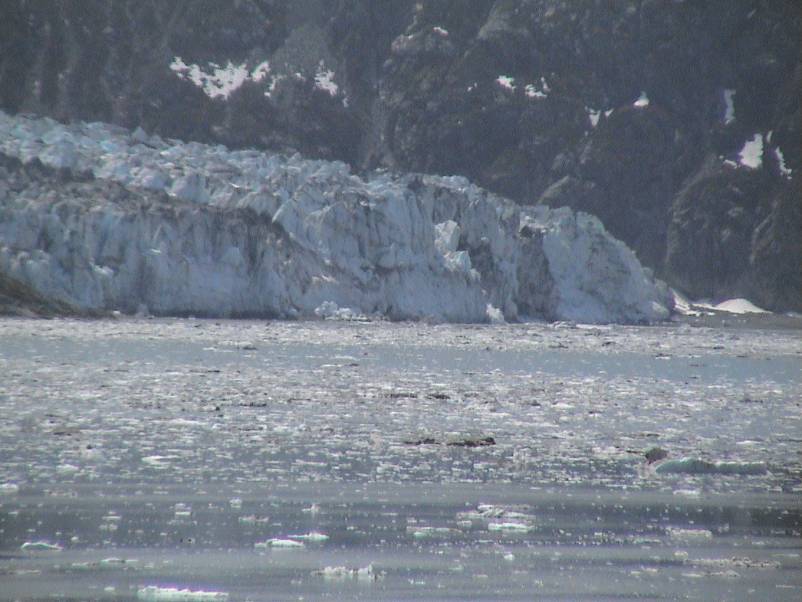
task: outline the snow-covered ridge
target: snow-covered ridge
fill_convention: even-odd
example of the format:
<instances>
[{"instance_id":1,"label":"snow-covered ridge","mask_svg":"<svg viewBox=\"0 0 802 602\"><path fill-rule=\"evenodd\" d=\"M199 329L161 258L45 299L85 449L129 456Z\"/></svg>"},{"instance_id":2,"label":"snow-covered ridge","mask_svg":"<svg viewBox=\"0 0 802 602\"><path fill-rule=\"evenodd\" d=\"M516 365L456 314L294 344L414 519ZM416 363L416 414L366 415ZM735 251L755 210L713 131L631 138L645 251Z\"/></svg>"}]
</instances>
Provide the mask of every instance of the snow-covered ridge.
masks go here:
<instances>
[{"instance_id":1,"label":"snow-covered ridge","mask_svg":"<svg viewBox=\"0 0 802 602\"><path fill-rule=\"evenodd\" d=\"M665 286L654 279L624 244L611 237L596 218L565 209L523 208L472 185L465 178L375 173L365 178L356 177L344 164L169 140L100 123L60 124L50 119L0 114L0 152L26 163L38 158L46 166L94 174L82 198L61 198L58 186L34 185L12 192L0 183L0 269L43 293L83 308L134 311L143 305L158 314L314 316L316 308L349 308L350 314L468 322L531 317L589 322L647 322L667 318L673 302ZM111 194L101 194L99 185L110 180L141 197L140 203L120 202Z\"/></svg>"}]
</instances>

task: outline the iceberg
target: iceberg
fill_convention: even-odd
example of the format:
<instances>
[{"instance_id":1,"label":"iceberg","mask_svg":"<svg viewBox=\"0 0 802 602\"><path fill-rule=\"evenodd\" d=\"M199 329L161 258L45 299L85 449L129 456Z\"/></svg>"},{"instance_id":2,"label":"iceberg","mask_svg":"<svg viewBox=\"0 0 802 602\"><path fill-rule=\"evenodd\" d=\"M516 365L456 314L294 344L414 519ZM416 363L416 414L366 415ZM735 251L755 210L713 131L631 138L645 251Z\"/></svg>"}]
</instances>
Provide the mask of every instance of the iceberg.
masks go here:
<instances>
[{"instance_id":1,"label":"iceberg","mask_svg":"<svg viewBox=\"0 0 802 602\"><path fill-rule=\"evenodd\" d=\"M133 314L144 307L154 315L305 318L339 316L346 307L349 315L456 322L514 321L528 318L604 323L647 323L668 318L673 304L669 289L640 264L632 251L608 234L597 218L565 208L523 207L479 188L461 177L375 172L357 177L345 164L161 138L103 123L60 124L52 119L0 113L0 272L46 297L85 311L120 311Z\"/></svg>"}]
</instances>

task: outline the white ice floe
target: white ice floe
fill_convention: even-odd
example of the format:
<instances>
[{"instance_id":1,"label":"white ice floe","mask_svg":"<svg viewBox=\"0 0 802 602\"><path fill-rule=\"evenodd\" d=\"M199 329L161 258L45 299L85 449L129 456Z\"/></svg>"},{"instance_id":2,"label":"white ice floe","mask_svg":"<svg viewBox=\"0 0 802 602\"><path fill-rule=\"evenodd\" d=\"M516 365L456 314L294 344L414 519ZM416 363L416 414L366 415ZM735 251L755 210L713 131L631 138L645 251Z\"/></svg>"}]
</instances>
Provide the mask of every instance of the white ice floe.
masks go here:
<instances>
[{"instance_id":1,"label":"white ice floe","mask_svg":"<svg viewBox=\"0 0 802 602\"><path fill-rule=\"evenodd\" d=\"M706 529L692 529L673 527L669 527L666 531L668 536L672 539L691 542L696 541L706 541L712 539L713 535L711 531Z\"/></svg>"},{"instance_id":2,"label":"white ice floe","mask_svg":"<svg viewBox=\"0 0 802 602\"><path fill-rule=\"evenodd\" d=\"M764 144L762 134L756 133L751 140L746 141L739 154L739 162L742 166L754 169L761 167L763 158L763 152Z\"/></svg>"},{"instance_id":3,"label":"white ice floe","mask_svg":"<svg viewBox=\"0 0 802 602\"><path fill-rule=\"evenodd\" d=\"M172 587L146 586L137 589L137 599L149 602L215 602L228 600L229 594L225 592L183 589Z\"/></svg>"},{"instance_id":4,"label":"white ice floe","mask_svg":"<svg viewBox=\"0 0 802 602\"><path fill-rule=\"evenodd\" d=\"M725 112L724 117L724 123L729 124L735 121L735 116L734 97L736 93L734 89L725 89L724 92Z\"/></svg>"},{"instance_id":5,"label":"white ice floe","mask_svg":"<svg viewBox=\"0 0 802 602\"><path fill-rule=\"evenodd\" d=\"M499 75L496 79L496 83L501 87L510 91L514 91L516 87L514 84L514 78L506 75Z\"/></svg>"},{"instance_id":6,"label":"white ice floe","mask_svg":"<svg viewBox=\"0 0 802 602\"><path fill-rule=\"evenodd\" d=\"M464 178L377 173L358 178L344 164L169 140L151 136L147 146L119 127L98 123L63 125L49 119L0 114L0 152L26 162L38 159L50 166L65 166L123 185L136 196L146 189L165 194L162 201L114 201L114 195L99 194L63 201L35 187L0 199L0 271L21 280L42 294L84 309L134 312L142 306L155 315L268 315L287 318L340 315L346 307L349 315L462 322L508 321L528 317L585 322L649 322L668 318L672 302L668 289L640 265L632 251L607 233L598 219L566 208L522 207L476 187ZM142 459L156 469L167 467L171 458L155 455Z\"/></svg>"},{"instance_id":7,"label":"white ice floe","mask_svg":"<svg viewBox=\"0 0 802 602\"><path fill-rule=\"evenodd\" d=\"M780 148L781 147L775 147L774 150L775 156L777 160L780 173L784 176L789 177L793 174L793 170L787 167L785 162L785 158Z\"/></svg>"},{"instance_id":8,"label":"white ice floe","mask_svg":"<svg viewBox=\"0 0 802 602\"><path fill-rule=\"evenodd\" d=\"M490 522L488 525L488 531L496 531L506 533L526 533L532 530L533 527L531 525L519 522Z\"/></svg>"},{"instance_id":9,"label":"white ice floe","mask_svg":"<svg viewBox=\"0 0 802 602\"><path fill-rule=\"evenodd\" d=\"M767 473L767 467L765 463L761 462L733 461L709 461L693 457L684 457L679 459L666 460L656 465L655 472L659 474L711 474L734 475L760 475Z\"/></svg>"},{"instance_id":10,"label":"white ice floe","mask_svg":"<svg viewBox=\"0 0 802 602\"><path fill-rule=\"evenodd\" d=\"M633 104L634 107L639 108L644 108L650 106L650 100L647 95L645 91L642 91L639 97Z\"/></svg>"},{"instance_id":11,"label":"white ice floe","mask_svg":"<svg viewBox=\"0 0 802 602\"><path fill-rule=\"evenodd\" d=\"M318 543L323 543L329 540L329 536L325 534L320 532L313 531L311 532L299 535L291 535L289 539L303 542Z\"/></svg>"},{"instance_id":12,"label":"white ice floe","mask_svg":"<svg viewBox=\"0 0 802 602\"><path fill-rule=\"evenodd\" d=\"M0 496L5 495L16 495L19 491L19 486L15 483L8 482L4 483L0 483Z\"/></svg>"},{"instance_id":13,"label":"white ice floe","mask_svg":"<svg viewBox=\"0 0 802 602\"><path fill-rule=\"evenodd\" d=\"M313 574L321 576L326 580L337 581L354 580L367 582L376 580L378 576L372 564L367 565L369 566L358 568L351 568L343 566L328 566L319 571L315 571Z\"/></svg>"},{"instance_id":14,"label":"white ice floe","mask_svg":"<svg viewBox=\"0 0 802 602\"><path fill-rule=\"evenodd\" d=\"M536 98L541 99L546 98L551 90L544 77L541 76L539 84L529 84L525 86L525 93L528 98Z\"/></svg>"},{"instance_id":15,"label":"white ice floe","mask_svg":"<svg viewBox=\"0 0 802 602\"><path fill-rule=\"evenodd\" d=\"M303 542L287 538L273 538L263 542L258 542L253 546L258 549L274 548L283 549L301 549L306 546Z\"/></svg>"},{"instance_id":16,"label":"white ice floe","mask_svg":"<svg viewBox=\"0 0 802 602\"><path fill-rule=\"evenodd\" d=\"M35 541L33 542L26 542L21 545L20 549L24 551L33 552L58 552L63 550L61 545L52 543L45 541Z\"/></svg>"}]
</instances>

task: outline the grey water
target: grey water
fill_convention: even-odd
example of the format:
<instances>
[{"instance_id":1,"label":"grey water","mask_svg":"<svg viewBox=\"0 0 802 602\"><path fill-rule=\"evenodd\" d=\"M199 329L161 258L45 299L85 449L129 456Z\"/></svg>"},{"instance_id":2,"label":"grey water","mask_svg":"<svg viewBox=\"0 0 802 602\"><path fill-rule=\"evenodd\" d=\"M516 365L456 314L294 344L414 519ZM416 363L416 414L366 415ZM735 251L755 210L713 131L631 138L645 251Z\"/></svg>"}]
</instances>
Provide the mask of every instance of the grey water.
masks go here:
<instances>
[{"instance_id":1,"label":"grey water","mask_svg":"<svg viewBox=\"0 0 802 602\"><path fill-rule=\"evenodd\" d=\"M0 319L0 600L613 600L799 600L802 590L802 340L797 329L679 325L639 327L530 324L483 326L340 322L231 321L123 318L109 321ZM669 462L686 457L702 460L665 473L646 463L643 453L652 446L666 450Z\"/></svg>"}]
</instances>

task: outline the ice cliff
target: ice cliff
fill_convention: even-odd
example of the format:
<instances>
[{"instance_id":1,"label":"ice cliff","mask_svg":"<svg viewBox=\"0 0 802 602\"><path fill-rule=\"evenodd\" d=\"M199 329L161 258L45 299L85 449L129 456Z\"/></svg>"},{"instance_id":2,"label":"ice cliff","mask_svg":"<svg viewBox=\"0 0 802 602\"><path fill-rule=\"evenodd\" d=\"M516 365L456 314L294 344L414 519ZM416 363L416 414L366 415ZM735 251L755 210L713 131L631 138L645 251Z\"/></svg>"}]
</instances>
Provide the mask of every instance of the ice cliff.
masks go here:
<instances>
[{"instance_id":1,"label":"ice cliff","mask_svg":"<svg viewBox=\"0 0 802 602\"><path fill-rule=\"evenodd\" d=\"M0 169L0 271L44 295L84 309L117 309L131 313L144 306L154 314L298 317L335 314L346 307L349 314L469 322L512 320L529 317L590 322L648 322L667 318L672 304L667 290L623 243L610 236L596 218L566 209L524 208L475 186L463 178L375 173L359 178L345 164L170 140L101 123L60 124L50 119L0 113L0 154L20 167ZM19 172L36 166L38 175L19 176Z\"/></svg>"}]
</instances>

